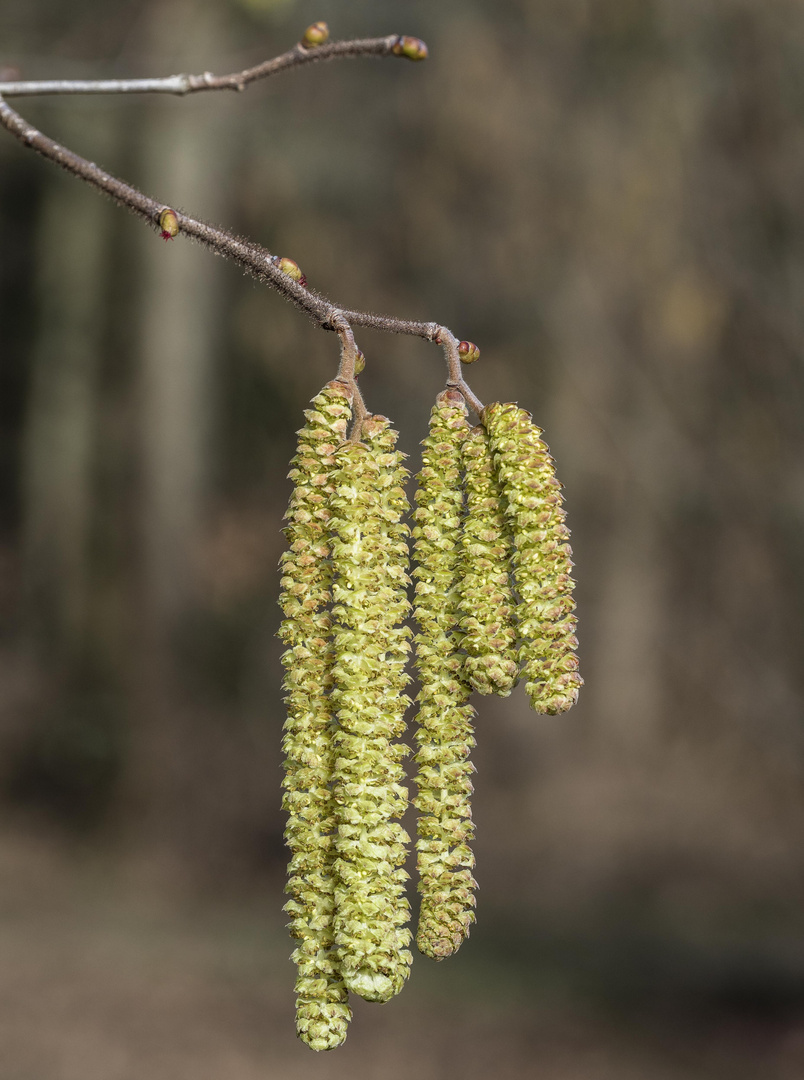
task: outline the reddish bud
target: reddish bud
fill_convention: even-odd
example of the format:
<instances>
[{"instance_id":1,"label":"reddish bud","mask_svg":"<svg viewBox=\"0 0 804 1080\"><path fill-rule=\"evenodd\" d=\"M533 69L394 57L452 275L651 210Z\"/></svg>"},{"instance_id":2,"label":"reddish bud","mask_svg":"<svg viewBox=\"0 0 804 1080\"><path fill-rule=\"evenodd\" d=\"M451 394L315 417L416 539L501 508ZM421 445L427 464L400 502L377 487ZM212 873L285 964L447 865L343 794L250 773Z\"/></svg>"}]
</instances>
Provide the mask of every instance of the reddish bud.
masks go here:
<instances>
[{"instance_id":1,"label":"reddish bud","mask_svg":"<svg viewBox=\"0 0 804 1080\"><path fill-rule=\"evenodd\" d=\"M407 36L400 36L392 48L392 52L398 56L403 56L408 59L416 61L428 58L428 48L424 41L415 37Z\"/></svg>"},{"instance_id":2,"label":"reddish bud","mask_svg":"<svg viewBox=\"0 0 804 1080\"><path fill-rule=\"evenodd\" d=\"M161 210L158 221L161 231L161 237L165 240L171 240L179 233L179 225L176 213L170 208L166 207Z\"/></svg>"},{"instance_id":3,"label":"reddish bud","mask_svg":"<svg viewBox=\"0 0 804 1080\"><path fill-rule=\"evenodd\" d=\"M296 261L287 257L281 257L276 264L281 271L295 281L302 285L306 285L306 278L302 272L301 269Z\"/></svg>"},{"instance_id":4,"label":"reddish bud","mask_svg":"<svg viewBox=\"0 0 804 1080\"><path fill-rule=\"evenodd\" d=\"M354 367L354 374L357 375L361 373L365 368L365 356L362 351L358 350L355 360Z\"/></svg>"},{"instance_id":5,"label":"reddish bud","mask_svg":"<svg viewBox=\"0 0 804 1080\"><path fill-rule=\"evenodd\" d=\"M329 39L329 29L327 23L323 21L319 21L308 26L303 35L301 41L302 46L308 48L314 48L323 44Z\"/></svg>"},{"instance_id":6,"label":"reddish bud","mask_svg":"<svg viewBox=\"0 0 804 1080\"><path fill-rule=\"evenodd\" d=\"M474 343L467 341L461 341L458 346L459 357L462 363L466 364L470 364L478 360L480 356L480 350Z\"/></svg>"},{"instance_id":7,"label":"reddish bud","mask_svg":"<svg viewBox=\"0 0 804 1080\"><path fill-rule=\"evenodd\" d=\"M436 403L440 405L447 405L461 407L465 407L465 400L462 394L457 389L449 387L437 395Z\"/></svg>"}]
</instances>

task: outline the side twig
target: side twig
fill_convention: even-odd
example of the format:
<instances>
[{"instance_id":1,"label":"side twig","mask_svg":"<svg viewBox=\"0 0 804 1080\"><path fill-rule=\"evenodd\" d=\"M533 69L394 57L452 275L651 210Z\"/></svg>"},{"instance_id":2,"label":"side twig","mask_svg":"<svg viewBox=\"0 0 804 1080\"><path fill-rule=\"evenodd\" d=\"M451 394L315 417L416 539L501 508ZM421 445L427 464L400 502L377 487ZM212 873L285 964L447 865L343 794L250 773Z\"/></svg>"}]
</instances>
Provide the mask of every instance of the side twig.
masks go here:
<instances>
[{"instance_id":1,"label":"side twig","mask_svg":"<svg viewBox=\"0 0 804 1080\"><path fill-rule=\"evenodd\" d=\"M320 61L371 56L383 57L402 54L394 51L403 39L398 34L385 37L333 42L313 47L306 47L300 42L286 53L238 73L216 76L209 72L195 75L180 74L162 78L136 79L14 81L0 82L0 95L7 97L20 96L95 94L160 93L182 95L202 91L228 89L242 92L248 84L296 67Z\"/></svg>"}]
</instances>

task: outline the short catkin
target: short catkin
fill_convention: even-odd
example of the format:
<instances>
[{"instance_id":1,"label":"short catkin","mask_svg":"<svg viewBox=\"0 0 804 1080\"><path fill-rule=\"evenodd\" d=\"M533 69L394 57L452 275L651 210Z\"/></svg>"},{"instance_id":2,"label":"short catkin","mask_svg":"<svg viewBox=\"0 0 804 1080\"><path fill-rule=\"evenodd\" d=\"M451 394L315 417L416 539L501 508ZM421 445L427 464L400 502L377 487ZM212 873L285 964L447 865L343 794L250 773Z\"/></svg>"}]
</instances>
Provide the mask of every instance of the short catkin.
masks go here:
<instances>
[{"instance_id":1,"label":"short catkin","mask_svg":"<svg viewBox=\"0 0 804 1080\"><path fill-rule=\"evenodd\" d=\"M506 516L502 493L496 476L487 433L482 424L471 429L463 444L463 458L467 504L461 539L462 545L460 588L462 643L466 656L464 667L465 676L473 689L482 694L509 696L518 679L517 634L513 619L515 603L511 582L513 538Z\"/></svg>"},{"instance_id":2,"label":"short catkin","mask_svg":"<svg viewBox=\"0 0 804 1080\"><path fill-rule=\"evenodd\" d=\"M281 606L285 617L278 634L287 647L283 657L287 713L283 749L286 756L283 806L289 816L285 836L291 852L287 890L291 897L284 909L291 915L290 932L299 943L292 957L298 966L296 1017L298 1036L315 1050L331 1049L343 1043L351 1015L346 988L337 969L334 945L334 808L329 786L333 767L332 712L328 696L332 655L330 624L331 577L328 503L334 491L336 452L345 437L350 412L350 395L344 385L333 381L313 399L300 435L290 475L295 485L286 516L289 550L281 557Z\"/></svg>"},{"instance_id":3,"label":"short catkin","mask_svg":"<svg viewBox=\"0 0 804 1080\"><path fill-rule=\"evenodd\" d=\"M532 707L538 712L552 714L564 712L576 702L582 681L577 669L574 605L571 554L561 492L550 453L529 413L513 404L494 403L485 408L482 419L488 433L498 477L505 497L506 511L515 542L514 575L519 601L516 615L520 640L519 659Z\"/></svg>"},{"instance_id":4,"label":"short catkin","mask_svg":"<svg viewBox=\"0 0 804 1080\"><path fill-rule=\"evenodd\" d=\"M403 486L408 474L395 447L396 435L385 417L370 417L362 422L362 443L348 443L337 452L338 471L332 500L333 624L333 701L338 721L333 782L337 831L335 940L340 969L347 988L367 1000L386 1001L401 990L413 960L410 952L409 907L404 888L408 876L403 867L409 838L398 821L409 801L401 762L408 748L393 741L404 733L404 713L409 701L403 691L409 679L404 670L409 651L409 631L403 624L411 608L406 593L409 556L407 527L401 519L409 507Z\"/></svg>"},{"instance_id":5,"label":"short catkin","mask_svg":"<svg viewBox=\"0 0 804 1080\"><path fill-rule=\"evenodd\" d=\"M418 831L417 856L421 904L416 944L421 952L437 960L450 956L467 936L474 917L474 857L468 842L474 837L470 803L472 765L468 758L475 743L473 732L474 709L468 702L471 689L463 677L463 657L460 651L459 609L460 535L462 508L461 473L461 446L469 430L462 396L453 390L440 394L431 414L429 433L423 444L423 466L419 476L413 529L416 589L415 616L420 629L416 637L416 665L420 682L416 739Z\"/></svg>"}]
</instances>

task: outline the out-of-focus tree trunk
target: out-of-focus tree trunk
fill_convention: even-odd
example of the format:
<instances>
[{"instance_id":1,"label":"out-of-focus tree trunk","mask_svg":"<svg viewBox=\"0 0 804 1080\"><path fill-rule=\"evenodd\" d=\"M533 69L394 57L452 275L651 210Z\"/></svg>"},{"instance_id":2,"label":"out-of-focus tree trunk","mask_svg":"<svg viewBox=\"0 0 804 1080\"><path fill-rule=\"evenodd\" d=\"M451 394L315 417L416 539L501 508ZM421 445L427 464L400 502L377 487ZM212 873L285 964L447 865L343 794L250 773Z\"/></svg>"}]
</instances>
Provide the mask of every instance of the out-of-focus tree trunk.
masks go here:
<instances>
[{"instance_id":1,"label":"out-of-focus tree trunk","mask_svg":"<svg viewBox=\"0 0 804 1080\"><path fill-rule=\"evenodd\" d=\"M99 362L104 326L104 270L111 217L116 210L71 178L53 173L45 197L38 238L39 333L33 350L31 383L23 453L24 565L35 639L47 644L51 656L65 657L79 651L87 626L89 596L88 547L92 510L92 486ZM111 147L114 121L101 109L90 126L78 112L63 120L64 139L102 161Z\"/></svg>"},{"instance_id":2,"label":"out-of-focus tree trunk","mask_svg":"<svg viewBox=\"0 0 804 1080\"><path fill-rule=\"evenodd\" d=\"M212 476L215 386L213 366L220 317L223 263L182 238L167 242L143 228L139 247L142 290L133 313L140 378L140 536L142 556L140 571L141 646L132 671L135 724L131 740L126 800L135 807L148 857L177 834L184 849L191 843L193 799L188 794L205 768L195 751L204 717L190 707L177 683L177 640L198 600L197 555ZM148 118L141 126L137 183L150 193L209 220L227 222L226 192L230 141L225 128L231 102L224 94L182 99L155 98L144 105ZM144 50L156 72L205 70L226 51L215 3L154 2L146 19Z\"/></svg>"},{"instance_id":3,"label":"out-of-focus tree trunk","mask_svg":"<svg viewBox=\"0 0 804 1080\"><path fill-rule=\"evenodd\" d=\"M140 311L139 339L142 379L143 489L143 526L146 602L151 643L160 651L172 626L193 599L192 553L202 521L210 473L211 402L216 329L218 322L221 263L185 241L164 242L143 230L141 263L144 286ZM199 100L156 99L149 103L149 123L143 128L142 159L146 164L140 179L144 187L212 219L226 220L224 200L227 141L223 125L225 99L211 95ZM152 6L148 51L159 71L204 69L221 49L215 5L180 1Z\"/></svg>"}]
</instances>

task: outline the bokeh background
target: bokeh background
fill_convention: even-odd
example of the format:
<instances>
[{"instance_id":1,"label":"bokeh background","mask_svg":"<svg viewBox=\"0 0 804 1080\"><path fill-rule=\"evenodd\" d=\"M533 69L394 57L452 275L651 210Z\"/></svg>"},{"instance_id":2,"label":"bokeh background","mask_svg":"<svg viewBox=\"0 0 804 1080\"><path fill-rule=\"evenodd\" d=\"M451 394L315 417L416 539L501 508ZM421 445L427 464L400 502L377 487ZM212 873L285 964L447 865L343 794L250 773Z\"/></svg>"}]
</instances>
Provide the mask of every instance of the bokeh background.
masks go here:
<instances>
[{"instance_id":1,"label":"bokeh background","mask_svg":"<svg viewBox=\"0 0 804 1080\"><path fill-rule=\"evenodd\" d=\"M236 95L20 100L19 111L44 131L156 197L297 258L314 287L347 306L443 322L482 348L471 382L482 400L519 400L545 429L565 486L577 568L584 693L574 712L558 719L531 715L524 696L479 701L476 807L480 918L468 944L447 964L417 958L410 984L397 1002L359 1007L345 1048L317 1056L294 1039L291 949L284 929L277 572L288 463L305 403L335 371L338 342L235 268L189 242L163 243L139 221L0 133L0 1073L9 1080L252 1080L259 1077L598 1080L799 1080L804 1070L804 6L791 0L242 0L5 0L0 11L0 65L34 78L234 71L291 47L309 22L326 18L337 38L411 32L431 46L427 64L367 60L305 68ZM439 351L421 341L361 332L369 407L392 416L415 470L431 404L444 379Z\"/></svg>"}]
</instances>

